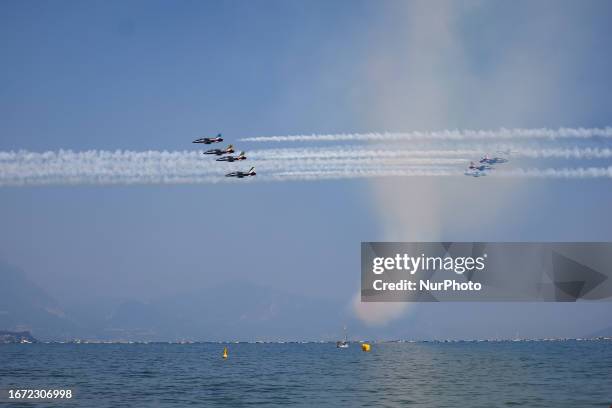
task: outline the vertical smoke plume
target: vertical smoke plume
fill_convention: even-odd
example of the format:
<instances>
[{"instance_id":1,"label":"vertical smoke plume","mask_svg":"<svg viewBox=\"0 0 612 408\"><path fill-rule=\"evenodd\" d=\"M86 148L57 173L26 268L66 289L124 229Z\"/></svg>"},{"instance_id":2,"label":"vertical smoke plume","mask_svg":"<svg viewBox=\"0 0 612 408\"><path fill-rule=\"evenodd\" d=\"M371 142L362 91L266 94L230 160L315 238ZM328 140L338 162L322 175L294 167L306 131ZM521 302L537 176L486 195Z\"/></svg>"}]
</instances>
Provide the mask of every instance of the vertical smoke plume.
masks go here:
<instances>
[{"instance_id":1,"label":"vertical smoke plume","mask_svg":"<svg viewBox=\"0 0 612 408\"><path fill-rule=\"evenodd\" d=\"M374 38L371 55L365 68L369 86L365 96L377 109L368 111L364 127L370 129L429 129L529 127L559 108L562 98L557 98L559 65L567 68L567 64L558 64L554 54L543 57L541 47L537 42L521 41L517 44L507 44L502 53L492 49L497 64L487 67L479 65L479 56L470 55L465 46L463 29L468 18L487 7L486 3L442 2L393 3L390 13L400 24L391 24ZM490 180L476 185L466 180L457 182L440 179L377 179L371 181L372 196L380 213L383 240L393 241L486 240L489 227L499 223L506 207L523 202L529 188L519 177L498 182ZM546 30L531 22L524 25L523 39L535 36L541 38L552 38L560 32L560 23L551 24ZM382 315L375 314L375 320L381 323L398 318L402 304ZM366 312L356 308L357 316L372 324Z\"/></svg>"}]
</instances>

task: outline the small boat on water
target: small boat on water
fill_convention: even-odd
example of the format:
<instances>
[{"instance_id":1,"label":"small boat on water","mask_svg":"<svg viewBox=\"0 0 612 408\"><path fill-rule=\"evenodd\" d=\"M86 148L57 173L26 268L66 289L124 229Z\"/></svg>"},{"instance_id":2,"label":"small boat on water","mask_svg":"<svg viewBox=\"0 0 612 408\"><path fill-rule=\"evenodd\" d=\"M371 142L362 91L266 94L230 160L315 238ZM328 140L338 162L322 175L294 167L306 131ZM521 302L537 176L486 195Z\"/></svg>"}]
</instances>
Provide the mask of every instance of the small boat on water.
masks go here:
<instances>
[{"instance_id":1,"label":"small boat on water","mask_svg":"<svg viewBox=\"0 0 612 408\"><path fill-rule=\"evenodd\" d=\"M347 348L349 347L349 343L347 339L346 325L344 328L344 340L337 341L336 343L336 347L339 348Z\"/></svg>"}]
</instances>

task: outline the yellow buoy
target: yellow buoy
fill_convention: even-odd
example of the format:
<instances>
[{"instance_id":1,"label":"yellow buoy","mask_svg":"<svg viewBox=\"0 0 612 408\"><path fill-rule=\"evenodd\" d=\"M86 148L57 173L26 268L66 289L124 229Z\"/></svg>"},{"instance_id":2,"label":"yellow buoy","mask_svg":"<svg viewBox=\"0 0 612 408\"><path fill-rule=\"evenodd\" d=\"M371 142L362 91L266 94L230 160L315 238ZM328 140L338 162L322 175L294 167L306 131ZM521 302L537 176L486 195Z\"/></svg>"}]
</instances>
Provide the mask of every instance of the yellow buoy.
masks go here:
<instances>
[{"instance_id":1,"label":"yellow buoy","mask_svg":"<svg viewBox=\"0 0 612 408\"><path fill-rule=\"evenodd\" d=\"M222 355L224 359L227 359L228 357L228 351L227 347L224 347L223 354L224 355Z\"/></svg>"},{"instance_id":2,"label":"yellow buoy","mask_svg":"<svg viewBox=\"0 0 612 408\"><path fill-rule=\"evenodd\" d=\"M362 351L366 352L370 352L371 350L371 345L368 343L362 343L361 347L362 349Z\"/></svg>"}]
</instances>

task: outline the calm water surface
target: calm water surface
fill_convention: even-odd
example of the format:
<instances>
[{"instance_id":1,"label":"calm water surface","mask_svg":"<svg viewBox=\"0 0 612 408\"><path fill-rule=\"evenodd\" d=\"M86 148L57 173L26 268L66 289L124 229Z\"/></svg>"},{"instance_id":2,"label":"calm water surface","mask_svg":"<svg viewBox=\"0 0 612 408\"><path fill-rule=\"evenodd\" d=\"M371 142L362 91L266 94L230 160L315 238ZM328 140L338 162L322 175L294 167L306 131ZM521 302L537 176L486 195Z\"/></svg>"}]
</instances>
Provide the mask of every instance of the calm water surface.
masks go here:
<instances>
[{"instance_id":1,"label":"calm water surface","mask_svg":"<svg viewBox=\"0 0 612 408\"><path fill-rule=\"evenodd\" d=\"M430 343L374 344L371 353L362 353L356 343L348 349L336 349L334 344L230 344L229 360L221 359L223 344L127 344L123 345L61 344L0 345L0 405L7 406L6 390L10 388L71 388L76 393L72 401L56 402L42 401L14 406L130 407L135 406L168 407L199 406L272 406L276 405L319 406L460 407L609 407L612 403L612 341L565 341L561 342Z\"/></svg>"}]
</instances>

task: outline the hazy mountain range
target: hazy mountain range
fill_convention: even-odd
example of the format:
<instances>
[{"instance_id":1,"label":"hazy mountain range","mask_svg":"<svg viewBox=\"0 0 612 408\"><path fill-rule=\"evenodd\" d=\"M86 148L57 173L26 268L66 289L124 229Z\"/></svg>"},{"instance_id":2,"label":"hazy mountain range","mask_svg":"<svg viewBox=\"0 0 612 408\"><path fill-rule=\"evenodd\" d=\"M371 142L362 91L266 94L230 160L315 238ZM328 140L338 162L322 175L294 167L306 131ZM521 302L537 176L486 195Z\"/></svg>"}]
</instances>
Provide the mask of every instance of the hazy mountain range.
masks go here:
<instances>
[{"instance_id":1,"label":"hazy mountain range","mask_svg":"<svg viewBox=\"0 0 612 408\"><path fill-rule=\"evenodd\" d=\"M0 263L0 330L28 330L39 339L61 339L84 338L107 340L252 340L274 340L333 339L342 329L342 325L350 318L345 304L336 303L325 300L300 296L247 283L238 283L202 289L179 295L147 301L126 301L113 308L112 312L105 315L96 308L71 307L59 302L29 279L23 271L6 263Z\"/></svg>"},{"instance_id":2,"label":"hazy mountain range","mask_svg":"<svg viewBox=\"0 0 612 408\"><path fill-rule=\"evenodd\" d=\"M104 294L86 304L71 303L71 299L56 299L30 279L18 268L0 261L0 330L29 331L39 340L68 340L73 339L108 340L171 341L183 340L202 341L246 341L337 340L343 336L343 325L349 325L349 339L436 339L457 338L461 339L511 337L516 335L541 337L558 336L592 337L612 335L612 327L597 329L609 325L609 319L601 317L602 311L609 309L609 304L593 304L597 309L585 307L590 305L544 304L535 306L527 304L515 304L505 307L501 304L487 304L485 308L477 304L437 304L419 305L419 313L407 314L389 326L368 327L354 316L344 295L332 300L294 294L250 283L240 282L215 287L194 289L187 293L144 301L134 300L118 301ZM582 316L586 324L574 328L555 323L560 313ZM533 313L533 320L520 318L527 313Z\"/></svg>"},{"instance_id":3,"label":"hazy mountain range","mask_svg":"<svg viewBox=\"0 0 612 408\"><path fill-rule=\"evenodd\" d=\"M1 261L0 266L0 329L20 331L28 330L36 334L40 333L46 337L54 338L74 335L78 333L78 326L68 317L58 302L42 289L28 279L24 273L18 268Z\"/></svg>"}]
</instances>

